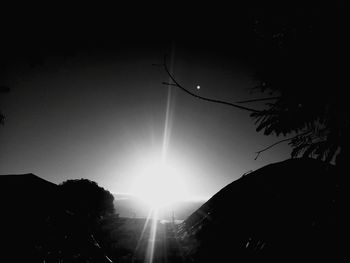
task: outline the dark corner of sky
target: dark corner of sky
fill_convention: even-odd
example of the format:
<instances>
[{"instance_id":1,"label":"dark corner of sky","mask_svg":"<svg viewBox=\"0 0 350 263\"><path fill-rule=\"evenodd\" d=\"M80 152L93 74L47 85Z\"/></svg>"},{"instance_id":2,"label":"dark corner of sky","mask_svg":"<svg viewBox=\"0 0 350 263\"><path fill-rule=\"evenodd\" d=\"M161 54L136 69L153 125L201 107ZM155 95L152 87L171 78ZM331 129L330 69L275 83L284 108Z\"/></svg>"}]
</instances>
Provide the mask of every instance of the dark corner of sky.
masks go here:
<instances>
[{"instance_id":1,"label":"dark corner of sky","mask_svg":"<svg viewBox=\"0 0 350 263\"><path fill-rule=\"evenodd\" d=\"M132 52L135 48L142 49L143 54L160 50L164 53L168 51L171 44L190 52L200 50L214 53L221 52L227 56L240 56L247 48L247 29L251 24L251 20L255 9L240 9L234 6L224 6L201 3L143 4L118 4L110 7L101 5L86 5L51 8L44 11L35 10L31 9L2 17L2 37L6 42L2 52L6 49L18 55L30 53L35 58L39 59L40 55L49 55L53 53L73 55L77 52L84 51L97 55L101 53L124 53L128 51Z\"/></svg>"}]
</instances>

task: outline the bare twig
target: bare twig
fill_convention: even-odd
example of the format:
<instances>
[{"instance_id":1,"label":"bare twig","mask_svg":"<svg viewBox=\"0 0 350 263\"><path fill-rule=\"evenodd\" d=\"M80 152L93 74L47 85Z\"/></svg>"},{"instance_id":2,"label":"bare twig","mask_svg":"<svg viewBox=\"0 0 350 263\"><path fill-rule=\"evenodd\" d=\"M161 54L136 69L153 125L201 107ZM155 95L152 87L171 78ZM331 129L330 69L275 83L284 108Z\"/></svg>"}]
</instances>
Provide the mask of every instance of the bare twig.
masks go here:
<instances>
[{"instance_id":1,"label":"bare twig","mask_svg":"<svg viewBox=\"0 0 350 263\"><path fill-rule=\"evenodd\" d=\"M281 98L279 97L272 97L266 98L256 99L241 101L234 103L209 98L200 96L190 91L182 86L169 71L166 61L166 56L164 56L164 64L155 64L155 66L163 66L168 76L172 82L162 82L162 84L179 88L190 95L196 98L207 101L215 103L222 104L230 106L244 110L256 113L263 113L264 111L254 109L235 104L238 103L245 103L272 100ZM257 154L257 155L254 160L258 160L257 159L261 153L281 143L292 140L297 137L301 136L306 134L311 131L308 131L301 134L299 134L293 137L288 138L278 141L267 147L255 153Z\"/></svg>"},{"instance_id":2,"label":"bare twig","mask_svg":"<svg viewBox=\"0 0 350 263\"><path fill-rule=\"evenodd\" d=\"M235 102L238 103L248 103L255 102L266 101L271 100L278 99L281 97L268 97L270 98L266 98L254 99L241 101Z\"/></svg>"},{"instance_id":3,"label":"bare twig","mask_svg":"<svg viewBox=\"0 0 350 263\"><path fill-rule=\"evenodd\" d=\"M266 151L279 144L285 142L290 141L300 136L307 135L305 134L310 133L310 131L306 131L306 132L299 134L296 135L292 137L280 140L259 151L256 152L257 155L256 156L254 159L254 160L258 160L257 159L262 152Z\"/></svg>"},{"instance_id":4,"label":"bare twig","mask_svg":"<svg viewBox=\"0 0 350 263\"><path fill-rule=\"evenodd\" d=\"M200 96L192 92L185 88L177 82L173 75L170 72L167 66L166 59L166 55L164 58L164 62L163 66L167 74L173 83L169 83L163 82L163 84L180 88L182 90L192 96L199 99L215 103L222 104L230 106L244 110L252 112L256 112L257 113L261 111L254 109L246 107L233 103L220 100L213 99L205 97Z\"/></svg>"},{"instance_id":5,"label":"bare twig","mask_svg":"<svg viewBox=\"0 0 350 263\"><path fill-rule=\"evenodd\" d=\"M265 151L281 143L292 140L294 138L286 138L288 139L284 139L276 142L261 150L256 152L257 155L256 156L254 159L255 160L257 160L260 154Z\"/></svg>"}]
</instances>

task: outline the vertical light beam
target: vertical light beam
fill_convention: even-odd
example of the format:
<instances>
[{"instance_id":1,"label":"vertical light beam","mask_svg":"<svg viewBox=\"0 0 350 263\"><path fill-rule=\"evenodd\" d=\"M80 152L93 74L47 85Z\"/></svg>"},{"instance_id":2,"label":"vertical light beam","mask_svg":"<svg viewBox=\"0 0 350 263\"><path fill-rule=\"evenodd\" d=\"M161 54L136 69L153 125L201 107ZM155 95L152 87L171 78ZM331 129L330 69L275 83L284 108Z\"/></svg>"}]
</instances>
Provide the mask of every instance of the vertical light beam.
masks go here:
<instances>
[{"instance_id":1,"label":"vertical light beam","mask_svg":"<svg viewBox=\"0 0 350 263\"><path fill-rule=\"evenodd\" d=\"M158 209L154 209L153 212L152 222L150 232L150 237L148 241L148 245L147 252L148 263L153 263L154 258L155 246L157 232L158 214Z\"/></svg>"},{"instance_id":2,"label":"vertical light beam","mask_svg":"<svg viewBox=\"0 0 350 263\"><path fill-rule=\"evenodd\" d=\"M171 132L172 120L172 89L170 85L168 85L167 98L164 129L163 135L162 152L162 159L163 163L166 160L168 147L169 145L169 141ZM173 74L173 68L175 52L174 43L171 48L170 69L170 73ZM169 84L171 81L170 76L168 82Z\"/></svg>"}]
</instances>

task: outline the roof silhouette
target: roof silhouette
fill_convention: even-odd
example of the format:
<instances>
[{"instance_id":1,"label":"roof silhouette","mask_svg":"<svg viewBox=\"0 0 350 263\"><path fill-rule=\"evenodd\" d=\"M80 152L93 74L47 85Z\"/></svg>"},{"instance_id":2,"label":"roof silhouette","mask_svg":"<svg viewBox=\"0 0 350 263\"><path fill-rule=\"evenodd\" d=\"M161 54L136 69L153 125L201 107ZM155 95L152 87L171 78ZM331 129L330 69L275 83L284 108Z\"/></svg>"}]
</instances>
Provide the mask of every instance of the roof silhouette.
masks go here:
<instances>
[{"instance_id":1,"label":"roof silhouette","mask_svg":"<svg viewBox=\"0 0 350 263\"><path fill-rule=\"evenodd\" d=\"M191 252L193 257L199 262L211 262L221 255L223 260L232 259L239 257L272 260L284 255L319 257L332 255L341 248L340 237L344 221L345 207L342 196L344 192L342 187L341 178L335 167L317 160L306 158L290 159L282 162L271 164L243 176L225 187L183 222L183 229L189 238L199 241L200 247Z\"/></svg>"}]
</instances>

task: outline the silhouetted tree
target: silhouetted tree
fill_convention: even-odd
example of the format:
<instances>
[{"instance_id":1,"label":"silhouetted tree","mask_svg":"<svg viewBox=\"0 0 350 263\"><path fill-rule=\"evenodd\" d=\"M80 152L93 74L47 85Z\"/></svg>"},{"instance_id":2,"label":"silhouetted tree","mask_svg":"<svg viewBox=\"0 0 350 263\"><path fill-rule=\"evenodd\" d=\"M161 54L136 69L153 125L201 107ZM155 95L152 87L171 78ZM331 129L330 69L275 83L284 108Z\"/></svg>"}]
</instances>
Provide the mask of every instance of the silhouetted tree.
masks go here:
<instances>
[{"instance_id":1,"label":"silhouetted tree","mask_svg":"<svg viewBox=\"0 0 350 263\"><path fill-rule=\"evenodd\" d=\"M288 139L290 144L293 148L292 156L314 157L330 162L338 155L337 161L344 156L349 146L348 134L349 130L349 122L347 113L345 68L343 63L346 55L345 22L347 15L342 6L324 6L320 4L316 6L305 6L280 10L277 14L267 11L256 17L254 30L255 36L255 42L258 48L256 52L256 77L258 81L257 89L274 97L265 103L265 109L251 114L257 125L257 131L262 131L267 135L274 134L278 136L290 134L294 136Z\"/></svg>"},{"instance_id":2,"label":"silhouetted tree","mask_svg":"<svg viewBox=\"0 0 350 263\"><path fill-rule=\"evenodd\" d=\"M345 65L348 46L346 34L347 9L336 2L332 6L319 4L315 5L303 3L302 7L297 5L277 8L266 7L253 9L247 35L247 60L256 70L256 90L263 93L268 93L268 97L254 99L232 103L200 96L183 87L169 71L166 60L163 65L172 82L163 84L177 87L197 98L216 103L220 103L251 112L251 116L255 121L258 132L263 131L265 135L274 134L285 138L257 152L257 157L262 152L281 142L289 142L293 149L290 156L295 157L301 156L317 158L329 162L334 161L338 164L348 158L350 145L349 140L349 120L347 112L346 79L346 69ZM252 103L259 104L252 107L244 105Z\"/></svg>"},{"instance_id":3,"label":"silhouetted tree","mask_svg":"<svg viewBox=\"0 0 350 263\"><path fill-rule=\"evenodd\" d=\"M85 218L89 220L95 220L105 215L109 214L114 213L114 203L113 205L114 198L112 194L108 191L101 187L95 182L91 181L87 179L81 179L77 180L68 180L60 184L60 188L62 195L64 199L64 203L67 210L77 216Z\"/></svg>"}]
</instances>

